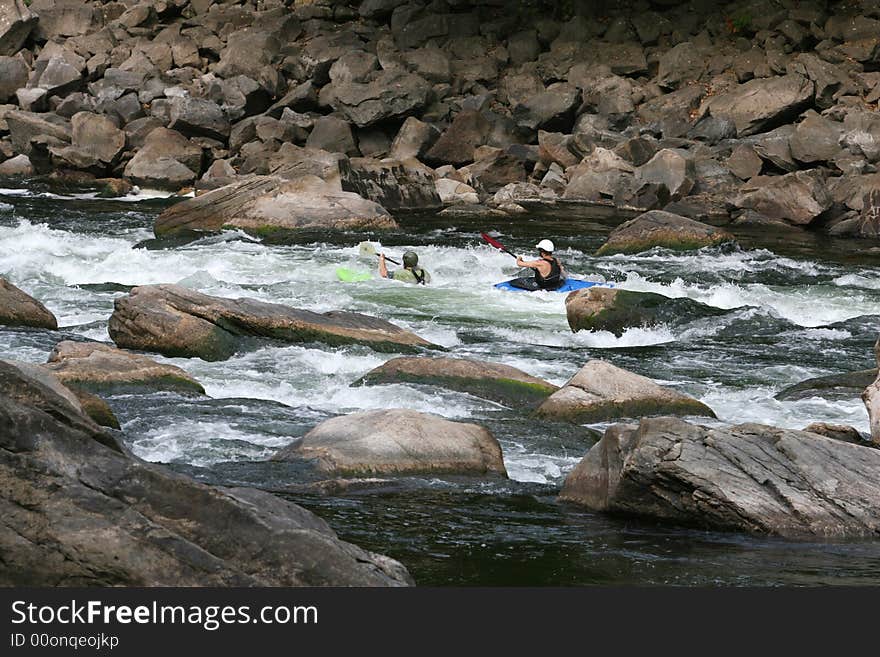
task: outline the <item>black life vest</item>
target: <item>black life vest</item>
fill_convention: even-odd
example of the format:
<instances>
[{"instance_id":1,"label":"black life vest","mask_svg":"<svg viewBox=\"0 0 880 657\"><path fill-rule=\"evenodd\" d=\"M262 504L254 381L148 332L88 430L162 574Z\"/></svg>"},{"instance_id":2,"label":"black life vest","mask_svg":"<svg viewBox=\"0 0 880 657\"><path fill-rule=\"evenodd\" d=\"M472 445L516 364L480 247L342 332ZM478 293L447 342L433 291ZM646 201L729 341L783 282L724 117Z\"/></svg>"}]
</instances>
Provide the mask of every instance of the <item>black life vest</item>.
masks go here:
<instances>
[{"instance_id":1,"label":"black life vest","mask_svg":"<svg viewBox=\"0 0 880 657\"><path fill-rule=\"evenodd\" d=\"M550 273L545 277L541 274L539 270L535 268L535 273L534 278L540 289L550 290L554 290L560 287L564 282L561 271L561 266L556 258L552 257L549 261L551 268Z\"/></svg>"}]
</instances>

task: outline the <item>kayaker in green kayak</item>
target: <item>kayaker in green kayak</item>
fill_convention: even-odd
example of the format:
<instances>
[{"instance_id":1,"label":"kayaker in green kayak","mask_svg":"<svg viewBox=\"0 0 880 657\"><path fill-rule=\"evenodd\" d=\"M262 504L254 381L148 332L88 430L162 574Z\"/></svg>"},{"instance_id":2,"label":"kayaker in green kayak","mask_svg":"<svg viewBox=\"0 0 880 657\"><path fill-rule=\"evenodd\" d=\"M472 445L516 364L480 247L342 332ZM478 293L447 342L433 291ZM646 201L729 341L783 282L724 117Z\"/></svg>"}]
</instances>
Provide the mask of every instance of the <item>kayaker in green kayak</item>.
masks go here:
<instances>
[{"instance_id":1,"label":"kayaker in green kayak","mask_svg":"<svg viewBox=\"0 0 880 657\"><path fill-rule=\"evenodd\" d=\"M400 281L404 282L424 285L430 282L430 275L425 269L418 266L418 255L412 251L407 251L402 255L403 269L389 271L386 264L386 259L384 254L379 254L379 273L381 277Z\"/></svg>"},{"instance_id":2,"label":"kayaker in green kayak","mask_svg":"<svg viewBox=\"0 0 880 657\"><path fill-rule=\"evenodd\" d=\"M509 282L512 286L531 291L538 290L555 290L565 283L566 273L563 266L559 260L553 256L554 246L553 242L548 239L542 239L536 246L540 256L538 260L527 261L518 256L516 261L518 266L533 269L535 272L534 276L515 279Z\"/></svg>"}]
</instances>

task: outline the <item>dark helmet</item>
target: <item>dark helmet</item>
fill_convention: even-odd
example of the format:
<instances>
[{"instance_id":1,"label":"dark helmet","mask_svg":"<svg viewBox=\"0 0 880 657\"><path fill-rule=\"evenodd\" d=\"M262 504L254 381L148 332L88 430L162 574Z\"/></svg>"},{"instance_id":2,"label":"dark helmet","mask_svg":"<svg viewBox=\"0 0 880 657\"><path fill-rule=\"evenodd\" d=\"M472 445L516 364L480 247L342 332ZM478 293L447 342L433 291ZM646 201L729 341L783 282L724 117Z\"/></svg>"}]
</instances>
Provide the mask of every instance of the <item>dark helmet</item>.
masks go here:
<instances>
[{"instance_id":1,"label":"dark helmet","mask_svg":"<svg viewBox=\"0 0 880 657\"><path fill-rule=\"evenodd\" d=\"M404 266L410 268L416 267L418 264L418 256L414 251L408 251L403 254L403 258L402 258Z\"/></svg>"}]
</instances>

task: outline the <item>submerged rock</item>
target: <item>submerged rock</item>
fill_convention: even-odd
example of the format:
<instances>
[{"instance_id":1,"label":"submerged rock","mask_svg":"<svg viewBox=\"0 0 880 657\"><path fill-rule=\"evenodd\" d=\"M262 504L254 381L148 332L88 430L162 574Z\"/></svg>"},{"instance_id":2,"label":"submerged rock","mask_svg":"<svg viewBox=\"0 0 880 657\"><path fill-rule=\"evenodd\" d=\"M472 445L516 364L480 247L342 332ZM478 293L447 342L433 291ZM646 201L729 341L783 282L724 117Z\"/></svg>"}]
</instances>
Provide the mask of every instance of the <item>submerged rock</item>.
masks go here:
<instances>
[{"instance_id":1,"label":"submerged rock","mask_svg":"<svg viewBox=\"0 0 880 657\"><path fill-rule=\"evenodd\" d=\"M597 511L638 516L708 528L801 538L875 538L880 536L880 484L875 473L880 472L880 451L838 441L815 434L755 424L710 429L673 418L644 418L639 425L613 425L567 478L559 498Z\"/></svg>"},{"instance_id":2,"label":"submerged rock","mask_svg":"<svg viewBox=\"0 0 880 657\"><path fill-rule=\"evenodd\" d=\"M256 236L278 239L305 229L380 230L398 227L395 221L383 207L352 192L345 192L313 175L305 175L292 181L278 176L255 176L224 186L178 204L164 211L155 221L154 230L157 237L165 237L194 232L218 232L227 228L238 228Z\"/></svg>"},{"instance_id":3,"label":"submerged rock","mask_svg":"<svg viewBox=\"0 0 880 657\"><path fill-rule=\"evenodd\" d=\"M676 214L659 210L652 210L622 224L612 231L605 243L597 252L597 255L607 255L619 253L634 253L660 247L675 250L692 250L735 241L734 235L726 231Z\"/></svg>"},{"instance_id":4,"label":"submerged rock","mask_svg":"<svg viewBox=\"0 0 880 657\"><path fill-rule=\"evenodd\" d=\"M101 343L64 341L57 344L50 355L46 367L51 370L62 383L92 390L105 391L143 387L151 389L165 389L204 393L204 388L181 368L168 364L159 363L145 356L124 351Z\"/></svg>"},{"instance_id":5,"label":"submerged rock","mask_svg":"<svg viewBox=\"0 0 880 657\"><path fill-rule=\"evenodd\" d=\"M878 377L878 369L856 371L810 378L788 387L777 393L774 398L780 401L793 401L813 397L819 397L830 400L849 399L855 399Z\"/></svg>"},{"instance_id":6,"label":"submerged rock","mask_svg":"<svg viewBox=\"0 0 880 657\"><path fill-rule=\"evenodd\" d=\"M292 343L317 341L333 345L350 344L364 344L380 351L410 351L420 348L437 348L429 342L382 319L345 311L334 311L322 314L246 298L230 299L208 296L177 285L158 285L133 288L129 295L116 299L108 327L111 338L119 347L160 353L167 356L197 357L211 361L227 359L240 347L242 338L253 337L274 339Z\"/></svg>"},{"instance_id":7,"label":"submerged rock","mask_svg":"<svg viewBox=\"0 0 880 657\"><path fill-rule=\"evenodd\" d=\"M651 415L690 415L715 417L714 413L708 406L689 396L667 387L661 386L650 379L622 369L602 360L591 360L560 389L549 397L538 409L539 416L582 423L592 423L623 418L634 418Z\"/></svg>"},{"instance_id":8,"label":"submerged rock","mask_svg":"<svg viewBox=\"0 0 880 657\"><path fill-rule=\"evenodd\" d=\"M297 505L255 489L211 487L131 456L114 437L84 415L74 401L10 363L0 362L0 448L5 456L0 463L0 552L0 586L320 586L324 585L391 586L412 584L412 579L400 563L339 540L325 522Z\"/></svg>"},{"instance_id":9,"label":"submerged rock","mask_svg":"<svg viewBox=\"0 0 880 657\"><path fill-rule=\"evenodd\" d=\"M44 328L54 330L58 328L57 320L53 314L41 303L10 283L4 278L0 277L0 325Z\"/></svg>"},{"instance_id":10,"label":"submerged rock","mask_svg":"<svg viewBox=\"0 0 880 657\"><path fill-rule=\"evenodd\" d=\"M397 383L411 383L437 386L466 393L507 404L518 405L536 405L558 389L555 385L510 366L500 364L460 358L436 357L398 357L390 360L369 372L354 385L361 384L371 385Z\"/></svg>"},{"instance_id":11,"label":"submerged rock","mask_svg":"<svg viewBox=\"0 0 880 657\"><path fill-rule=\"evenodd\" d=\"M351 414L330 419L318 425L302 438L277 453L273 460L315 459L319 472L336 474L389 474L418 473L492 474L507 477L499 444L489 431L477 425L450 421L434 415L401 409L389 409Z\"/></svg>"}]
</instances>

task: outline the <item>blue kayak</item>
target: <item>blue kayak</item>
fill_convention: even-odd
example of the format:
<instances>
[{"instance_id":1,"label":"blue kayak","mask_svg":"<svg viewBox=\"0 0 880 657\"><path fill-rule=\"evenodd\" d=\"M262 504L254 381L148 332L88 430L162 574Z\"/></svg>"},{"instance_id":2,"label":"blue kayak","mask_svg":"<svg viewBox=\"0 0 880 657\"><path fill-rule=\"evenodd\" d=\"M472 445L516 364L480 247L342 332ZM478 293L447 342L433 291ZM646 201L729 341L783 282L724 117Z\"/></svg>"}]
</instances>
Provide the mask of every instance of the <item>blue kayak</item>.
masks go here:
<instances>
[{"instance_id":1,"label":"blue kayak","mask_svg":"<svg viewBox=\"0 0 880 657\"><path fill-rule=\"evenodd\" d=\"M567 279L564 284L551 292L569 292L580 289L588 288L596 286L605 287L614 287L613 283L607 283L593 282L574 279ZM517 292L529 292L538 290L530 290L515 286L511 283L517 279L496 283L494 287L503 290Z\"/></svg>"}]
</instances>

